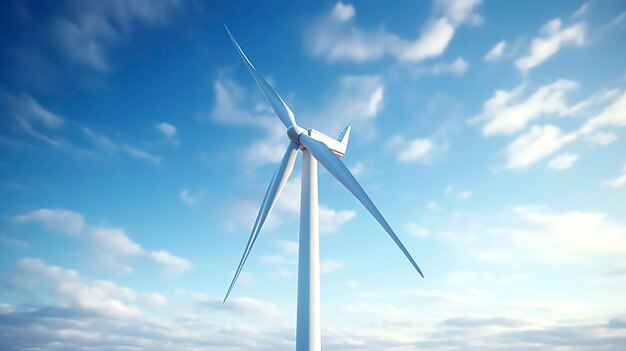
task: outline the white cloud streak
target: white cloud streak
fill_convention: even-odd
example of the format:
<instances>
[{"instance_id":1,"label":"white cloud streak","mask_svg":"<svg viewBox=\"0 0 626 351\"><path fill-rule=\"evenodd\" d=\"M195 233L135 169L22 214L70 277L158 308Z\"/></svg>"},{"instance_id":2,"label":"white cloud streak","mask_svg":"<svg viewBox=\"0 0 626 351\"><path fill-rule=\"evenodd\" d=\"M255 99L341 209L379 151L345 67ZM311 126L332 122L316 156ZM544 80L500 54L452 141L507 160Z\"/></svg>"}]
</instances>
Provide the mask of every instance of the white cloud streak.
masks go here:
<instances>
[{"instance_id":1,"label":"white cloud streak","mask_svg":"<svg viewBox=\"0 0 626 351\"><path fill-rule=\"evenodd\" d=\"M613 187L621 187L625 185L626 183L626 164L622 169L622 173L615 178L611 179L605 181L604 184L605 185Z\"/></svg>"},{"instance_id":2,"label":"white cloud streak","mask_svg":"<svg viewBox=\"0 0 626 351\"><path fill-rule=\"evenodd\" d=\"M45 209L45 208L30 212L25 214L19 215L13 217L13 222L18 223L22 223L35 222L40 224L50 231L58 232L64 234L73 235L77 235L81 233L85 227L84 217L80 214L69 210L61 209Z\"/></svg>"},{"instance_id":3,"label":"white cloud streak","mask_svg":"<svg viewBox=\"0 0 626 351\"><path fill-rule=\"evenodd\" d=\"M192 269L192 265L190 261L186 259L172 255L167 250L151 251L149 255L154 261L162 265L165 269L165 275L177 275L184 272Z\"/></svg>"},{"instance_id":4,"label":"white cloud streak","mask_svg":"<svg viewBox=\"0 0 626 351\"><path fill-rule=\"evenodd\" d=\"M163 134L163 136L169 139L176 137L177 133L177 128L173 125L166 122L160 122L155 125L155 127L159 132Z\"/></svg>"},{"instance_id":5,"label":"white cloud streak","mask_svg":"<svg viewBox=\"0 0 626 351\"><path fill-rule=\"evenodd\" d=\"M578 84L573 81L560 79L550 84L540 87L529 96L523 99L519 97L525 89L523 84L510 91L497 90L492 97L483 104L482 113L471 120L475 123L479 122L483 124L481 129L484 136L501 135L499 134L509 135L526 127L530 122L543 117L555 116L560 117L568 115L572 112L565 99L567 93L577 88Z\"/></svg>"},{"instance_id":6,"label":"white cloud streak","mask_svg":"<svg viewBox=\"0 0 626 351\"><path fill-rule=\"evenodd\" d=\"M165 250L147 251L141 245L130 238L124 229L90 225L86 223L82 214L64 209L40 209L28 213L12 217L13 223L27 223L34 222L51 231L74 236L84 241L94 251L93 260L106 268L115 268L128 273L132 272L132 268L123 265L124 259L136 257L149 257L163 268L166 275L176 275L191 270L193 266L189 260L175 256Z\"/></svg>"},{"instance_id":7,"label":"white cloud streak","mask_svg":"<svg viewBox=\"0 0 626 351\"><path fill-rule=\"evenodd\" d=\"M447 144L437 144L433 139L427 138L416 138L412 140L409 140L399 135L395 135L386 143L386 148L396 153L398 162L402 163L417 162L415 163L430 164L438 157L447 151Z\"/></svg>"},{"instance_id":8,"label":"white cloud streak","mask_svg":"<svg viewBox=\"0 0 626 351\"><path fill-rule=\"evenodd\" d=\"M507 160L506 169L512 169L525 168L534 163L550 155L558 150L566 144L576 139L576 134L563 134L558 127L551 125L534 126L526 133L517 138L507 146L505 153Z\"/></svg>"},{"instance_id":9,"label":"white cloud streak","mask_svg":"<svg viewBox=\"0 0 626 351\"><path fill-rule=\"evenodd\" d=\"M548 164L548 168L554 170L565 170L571 168L578 159L579 157L577 154L563 153L550 161Z\"/></svg>"},{"instance_id":10,"label":"white cloud streak","mask_svg":"<svg viewBox=\"0 0 626 351\"><path fill-rule=\"evenodd\" d=\"M597 115L591 118L581 127L580 132L581 133L586 135L592 133L600 128L613 126L620 127L626 127L626 91L621 96Z\"/></svg>"},{"instance_id":11,"label":"white cloud streak","mask_svg":"<svg viewBox=\"0 0 626 351\"><path fill-rule=\"evenodd\" d=\"M341 61L362 62L375 60L387 55L391 55L404 62L416 62L442 55L452 39L457 27L465 23L476 24L481 23L481 17L475 12L481 0L441 0L435 2L435 13L424 26L418 38L411 40L403 39L381 27L375 30L367 30L359 28L353 24L351 20L356 12L352 6L349 17L346 10L342 10L347 13L341 17L337 15L338 4L329 16L322 18L316 24L312 26L306 37L306 45L309 52L315 56L321 56L331 62Z\"/></svg>"},{"instance_id":12,"label":"white cloud streak","mask_svg":"<svg viewBox=\"0 0 626 351\"><path fill-rule=\"evenodd\" d=\"M499 60L503 55L506 47L506 41L502 40L492 47L489 52L485 55L484 60L490 62L495 62Z\"/></svg>"},{"instance_id":13,"label":"white cloud streak","mask_svg":"<svg viewBox=\"0 0 626 351\"><path fill-rule=\"evenodd\" d=\"M563 27L562 20L557 18L550 21L543 26L540 31L540 36L532 40L528 54L519 58L515 62L516 67L523 72L527 72L533 68L541 64L557 53L561 48L569 46L583 46L585 39L586 27L584 23L576 23L568 27Z\"/></svg>"}]
</instances>

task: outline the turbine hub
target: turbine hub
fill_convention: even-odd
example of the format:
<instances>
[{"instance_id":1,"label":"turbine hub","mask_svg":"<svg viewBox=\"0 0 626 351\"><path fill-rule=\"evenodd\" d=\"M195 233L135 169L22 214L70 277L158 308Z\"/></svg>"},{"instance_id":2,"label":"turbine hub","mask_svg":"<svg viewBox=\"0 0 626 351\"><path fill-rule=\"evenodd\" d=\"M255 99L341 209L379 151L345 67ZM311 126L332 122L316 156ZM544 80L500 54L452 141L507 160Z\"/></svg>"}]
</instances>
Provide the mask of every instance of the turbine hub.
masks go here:
<instances>
[{"instance_id":1,"label":"turbine hub","mask_svg":"<svg viewBox=\"0 0 626 351\"><path fill-rule=\"evenodd\" d=\"M300 144L299 139L300 134L308 132L304 129L300 127L296 126L290 126L287 130L287 135L289 139L295 143Z\"/></svg>"}]
</instances>

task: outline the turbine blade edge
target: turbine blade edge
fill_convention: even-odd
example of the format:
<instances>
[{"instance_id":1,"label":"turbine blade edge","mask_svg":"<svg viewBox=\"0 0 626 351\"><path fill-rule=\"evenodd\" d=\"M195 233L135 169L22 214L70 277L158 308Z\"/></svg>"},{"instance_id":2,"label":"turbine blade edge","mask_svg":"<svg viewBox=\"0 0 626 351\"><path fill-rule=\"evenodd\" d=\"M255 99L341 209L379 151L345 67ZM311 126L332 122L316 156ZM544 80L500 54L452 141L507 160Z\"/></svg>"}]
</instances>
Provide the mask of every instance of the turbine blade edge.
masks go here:
<instances>
[{"instance_id":1,"label":"turbine blade edge","mask_svg":"<svg viewBox=\"0 0 626 351\"><path fill-rule=\"evenodd\" d=\"M422 277L424 276L420 269L404 245L392 229L366 193L343 162L324 144L305 134L301 134L299 140L302 145L311 153L318 162L353 194L356 198L372 215L379 223L404 254L413 266Z\"/></svg>"},{"instance_id":2,"label":"turbine blade edge","mask_svg":"<svg viewBox=\"0 0 626 351\"><path fill-rule=\"evenodd\" d=\"M223 303L227 300L238 278L256 240L261 229L278 198L293 169L299 145L293 142L290 142L281 162L275 172L266 192L250 236L235 274L227 292L224 298Z\"/></svg>"},{"instance_id":3,"label":"turbine blade edge","mask_svg":"<svg viewBox=\"0 0 626 351\"><path fill-rule=\"evenodd\" d=\"M224 25L227 32L231 40L254 79L268 102L271 106L277 116L287 128L297 126L294 114L285 102L275 90L256 70L235 39L226 25Z\"/></svg>"}]
</instances>

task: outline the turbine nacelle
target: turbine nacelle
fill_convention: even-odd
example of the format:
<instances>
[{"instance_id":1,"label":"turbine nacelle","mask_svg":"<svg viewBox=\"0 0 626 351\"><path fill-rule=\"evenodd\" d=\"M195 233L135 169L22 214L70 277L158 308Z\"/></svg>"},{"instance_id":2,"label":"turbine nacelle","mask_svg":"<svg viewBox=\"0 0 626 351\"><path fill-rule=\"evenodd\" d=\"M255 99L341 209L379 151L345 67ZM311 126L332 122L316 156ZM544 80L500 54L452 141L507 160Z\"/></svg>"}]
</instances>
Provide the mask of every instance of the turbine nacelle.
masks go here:
<instances>
[{"instance_id":1,"label":"turbine nacelle","mask_svg":"<svg viewBox=\"0 0 626 351\"><path fill-rule=\"evenodd\" d=\"M321 142L325 145L339 157L341 157L345 154L350 134L351 128L349 125L342 131L337 139L335 139L315 129L310 129L306 130L298 126L290 126L287 130L287 137L293 142L300 145L300 148L304 149L305 147L301 145L300 138L300 134L305 134L316 140Z\"/></svg>"}]
</instances>

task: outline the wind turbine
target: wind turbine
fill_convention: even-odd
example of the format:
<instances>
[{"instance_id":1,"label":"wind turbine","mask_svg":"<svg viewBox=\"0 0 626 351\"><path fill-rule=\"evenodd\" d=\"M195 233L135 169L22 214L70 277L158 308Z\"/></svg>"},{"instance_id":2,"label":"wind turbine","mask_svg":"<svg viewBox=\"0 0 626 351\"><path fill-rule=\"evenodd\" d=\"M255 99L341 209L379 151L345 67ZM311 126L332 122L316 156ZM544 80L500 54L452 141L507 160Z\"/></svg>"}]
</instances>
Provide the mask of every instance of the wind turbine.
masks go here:
<instances>
[{"instance_id":1,"label":"wind turbine","mask_svg":"<svg viewBox=\"0 0 626 351\"><path fill-rule=\"evenodd\" d=\"M319 220L317 163L319 163L351 192L365 207L381 225L423 278L422 272L408 251L349 170L340 159L345 153L350 133L350 126L346 127L336 140L314 129L304 129L296 124L294 114L284 101L256 70L226 26L228 35L257 84L279 119L287 128L288 145L282 160L274 174L266 192L249 239L232 281L223 301L225 303L233 288L264 223L277 200L280 193L292 172L298 149L303 152L301 186L300 229L299 239L296 344L296 351L321 351L320 302Z\"/></svg>"}]
</instances>

